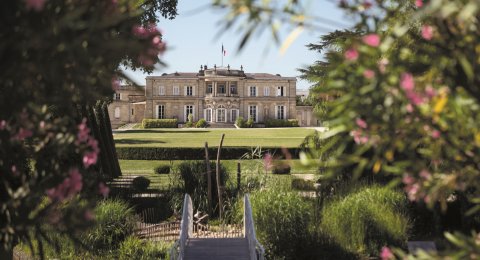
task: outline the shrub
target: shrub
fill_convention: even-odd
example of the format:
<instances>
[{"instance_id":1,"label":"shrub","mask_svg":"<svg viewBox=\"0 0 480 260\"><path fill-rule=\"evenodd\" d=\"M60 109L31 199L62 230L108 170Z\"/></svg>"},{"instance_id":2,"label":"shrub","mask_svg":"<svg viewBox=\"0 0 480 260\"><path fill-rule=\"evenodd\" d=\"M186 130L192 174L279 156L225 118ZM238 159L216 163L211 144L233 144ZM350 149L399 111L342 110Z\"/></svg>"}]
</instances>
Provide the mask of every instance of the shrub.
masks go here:
<instances>
[{"instance_id":1,"label":"shrub","mask_svg":"<svg viewBox=\"0 0 480 260\"><path fill-rule=\"evenodd\" d=\"M254 125L254 120L251 118L249 118L245 124L245 127L250 128L252 128Z\"/></svg>"},{"instance_id":2,"label":"shrub","mask_svg":"<svg viewBox=\"0 0 480 260\"><path fill-rule=\"evenodd\" d=\"M132 184L133 188L138 191L145 191L148 187L150 185L150 181L148 178L141 176L140 176L133 179Z\"/></svg>"},{"instance_id":3,"label":"shrub","mask_svg":"<svg viewBox=\"0 0 480 260\"><path fill-rule=\"evenodd\" d=\"M154 172L157 174L169 174L171 169L169 165L159 165L154 168Z\"/></svg>"},{"instance_id":4,"label":"shrub","mask_svg":"<svg viewBox=\"0 0 480 260\"><path fill-rule=\"evenodd\" d=\"M207 125L207 121L205 119L201 118L196 124L195 127L198 128L205 128Z\"/></svg>"},{"instance_id":5,"label":"shrub","mask_svg":"<svg viewBox=\"0 0 480 260\"><path fill-rule=\"evenodd\" d=\"M129 207L126 202L119 200L106 200L101 202L100 202L94 210L96 223L95 226L88 230L85 235L86 244L95 252L106 250L116 249L126 237L133 233L136 221L133 209Z\"/></svg>"},{"instance_id":6,"label":"shrub","mask_svg":"<svg viewBox=\"0 0 480 260\"><path fill-rule=\"evenodd\" d=\"M267 119L265 123L265 127L298 127L299 125L298 120L294 119L283 120L281 119Z\"/></svg>"},{"instance_id":7,"label":"shrub","mask_svg":"<svg viewBox=\"0 0 480 260\"><path fill-rule=\"evenodd\" d=\"M272 174L290 174L291 169L290 165L281 163L283 164L274 164L272 170Z\"/></svg>"},{"instance_id":8,"label":"shrub","mask_svg":"<svg viewBox=\"0 0 480 260\"><path fill-rule=\"evenodd\" d=\"M170 248L171 244L167 243L155 243L143 240L133 236L130 236L122 242L118 251L118 258L121 260L137 259L141 260L154 259L168 259L167 255Z\"/></svg>"},{"instance_id":9,"label":"shrub","mask_svg":"<svg viewBox=\"0 0 480 260\"><path fill-rule=\"evenodd\" d=\"M246 127L246 123L244 118L242 117L238 117L235 122L236 125L240 128L244 128Z\"/></svg>"},{"instance_id":10,"label":"shrub","mask_svg":"<svg viewBox=\"0 0 480 260\"><path fill-rule=\"evenodd\" d=\"M377 186L364 187L343 198L336 199L324 207L321 225L322 232L329 236L341 247L350 252L363 255L377 255L381 248L386 245L400 247L405 245L407 239L408 219L406 216L407 204L404 194L390 189Z\"/></svg>"},{"instance_id":11,"label":"shrub","mask_svg":"<svg viewBox=\"0 0 480 260\"><path fill-rule=\"evenodd\" d=\"M185 123L184 126L186 128L192 128L194 125L194 123L190 121L189 121Z\"/></svg>"},{"instance_id":12,"label":"shrub","mask_svg":"<svg viewBox=\"0 0 480 260\"><path fill-rule=\"evenodd\" d=\"M298 193L273 187L268 189L259 191L252 193L250 197L257 237L264 247L266 251L267 259L302 259L301 254L305 253L309 251L308 246L310 238L308 230L308 224L310 220L310 215L311 209L306 201L301 198ZM243 200L239 200L236 208L236 214L237 218L241 218L243 211Z\"/></svg>"},{"instance_id":13,"label":"shrub","mask_svg":"<svg viewBox=\"0 0 480 260\"><path fill-rule=\"evenodd\" d=\"M142 124L142 128L177 128L178 121L176 120L178 119L143 119Z\"/></svg>"}]
</instances>

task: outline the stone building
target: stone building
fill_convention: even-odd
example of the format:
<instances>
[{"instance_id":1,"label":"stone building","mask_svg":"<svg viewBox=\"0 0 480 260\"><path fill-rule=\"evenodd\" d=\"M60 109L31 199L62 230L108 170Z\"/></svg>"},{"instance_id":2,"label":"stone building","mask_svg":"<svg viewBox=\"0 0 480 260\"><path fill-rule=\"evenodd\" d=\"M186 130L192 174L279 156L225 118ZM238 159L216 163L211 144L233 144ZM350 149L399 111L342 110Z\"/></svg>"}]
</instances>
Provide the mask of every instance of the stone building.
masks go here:
<instances>
[{"instance_id":1,"label":"stone building","mask_svg":"<svg viewBox=\"0 0 480 260\"><path fill-rule=\"evenodd\" d=\"M125 124L132 123L139 123L143 120L145 112L145 92L143 87L137 87L129 85L122 85L116 92L113 97L112 103L108 106L108 110L112 127L117 128Z\"/></svg>"},{"instance_id":2,"label":"stone building","mask_svg":"<svg viewBox=\"0 0 480 260\"><path fill-rule=\"evenodd\" d=\"M211 124L218 125L232 125L239 116L247 119L251 118L257 123L262 123L269 119L296 119L295 105L296 89L296 78L264 73L244 73L242 66L240 70L227 67L219 67L209 68L205 66L195 73L165 73L160 76L147 76L146 81L146 97L145 118L177 118L179 122L187 122L189 113L193 115L193 121L203 118Z\"/></svg>"}]
</instances>

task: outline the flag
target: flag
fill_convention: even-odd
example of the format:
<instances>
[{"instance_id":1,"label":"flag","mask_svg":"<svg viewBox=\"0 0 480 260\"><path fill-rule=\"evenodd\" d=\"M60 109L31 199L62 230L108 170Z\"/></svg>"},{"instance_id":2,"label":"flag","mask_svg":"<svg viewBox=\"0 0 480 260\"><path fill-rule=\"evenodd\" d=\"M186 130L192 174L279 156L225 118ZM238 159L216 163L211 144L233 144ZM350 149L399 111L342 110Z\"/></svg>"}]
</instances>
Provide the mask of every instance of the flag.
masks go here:
<instances>
[{"instance_id":1,"label":"flag","mask_svg":"<svg viewBox=\"0 0 480 260\"><path fill-rule=\"evenodd\" d=\"M226 49L225 51L224 47L222 43L222 55L225 56L226 56Z\"/></svg>"}]
</instances>

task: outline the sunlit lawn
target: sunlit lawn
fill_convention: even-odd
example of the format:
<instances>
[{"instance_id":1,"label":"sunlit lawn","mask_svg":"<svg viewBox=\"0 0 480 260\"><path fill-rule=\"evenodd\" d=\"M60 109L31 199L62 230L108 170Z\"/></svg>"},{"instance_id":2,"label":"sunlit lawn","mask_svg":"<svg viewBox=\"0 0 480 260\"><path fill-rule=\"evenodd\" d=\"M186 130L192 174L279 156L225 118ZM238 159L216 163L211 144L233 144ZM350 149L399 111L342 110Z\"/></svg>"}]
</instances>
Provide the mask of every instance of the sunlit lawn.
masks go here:
<instances>
[{"instance_id":1,"label":"sunlit lawn","mask_svg":"<svg viewBox=\"0 0 480 260\"><path fill-rule=\"evenodd\" d=\"M203 147L206 141L211 146L218 146L222 132L225 136L223 145L233 147L285 147L289 148L298 147L307 135L311 134L316 130L305 128L285 128L279 129L257 128L251 129L137 129L125 131L119 131L114 133L115 142L117 147Z\"/></svg>"}]
</instances>

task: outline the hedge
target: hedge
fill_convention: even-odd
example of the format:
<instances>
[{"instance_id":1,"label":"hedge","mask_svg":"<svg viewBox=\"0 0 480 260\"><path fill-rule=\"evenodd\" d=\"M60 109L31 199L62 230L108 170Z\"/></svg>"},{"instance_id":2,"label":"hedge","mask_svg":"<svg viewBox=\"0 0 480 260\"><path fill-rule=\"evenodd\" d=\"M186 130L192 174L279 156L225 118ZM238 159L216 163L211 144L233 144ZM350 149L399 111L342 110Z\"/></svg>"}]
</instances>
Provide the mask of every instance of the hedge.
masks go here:
<instances>
[{"instance_id":1,"label":"hedge","mask_svg":"<svg viewBox=\"0 0 480 260\"><path fill-rule=\"evenodd\" d=\"M286 120L278 119L267 119L265 123L265 127L298 127L299 125L298 120L296 119L290 119Z\"/></svg>"},{"instance_id":2,"label":"hedge","mask_svg":"<svg viewBox=\"0 0 480 260\"><path fill-rule=\"evenodd\" d=\"M177 119L143 119L142 123L142 127L145 128L177 128Z\"/></svg>"},{"instance_id":3,"label":"hedge","mask_svg":"<svg viewBox=\"0 0 480 260\"><path fill-rule=\"evenodd\" d=\"M200 160L204 159L205 153L204 148L196 148L184 147L180 148L174 147L165 147L161 148L157 147L116 147L118 159L129 160ZM251 153L252 149L251 147L223 147L221 159L238 159L247 153ZM282 154L281 148L273 148L263 147L262 150L266 152L270 152L272 154ZM289 148L288 150L294 159L298 159L300 148ZM209 151L210 159L215 159L211 156L217 154L217 147L209 147Z\"/></svg>"}]
</instances>

